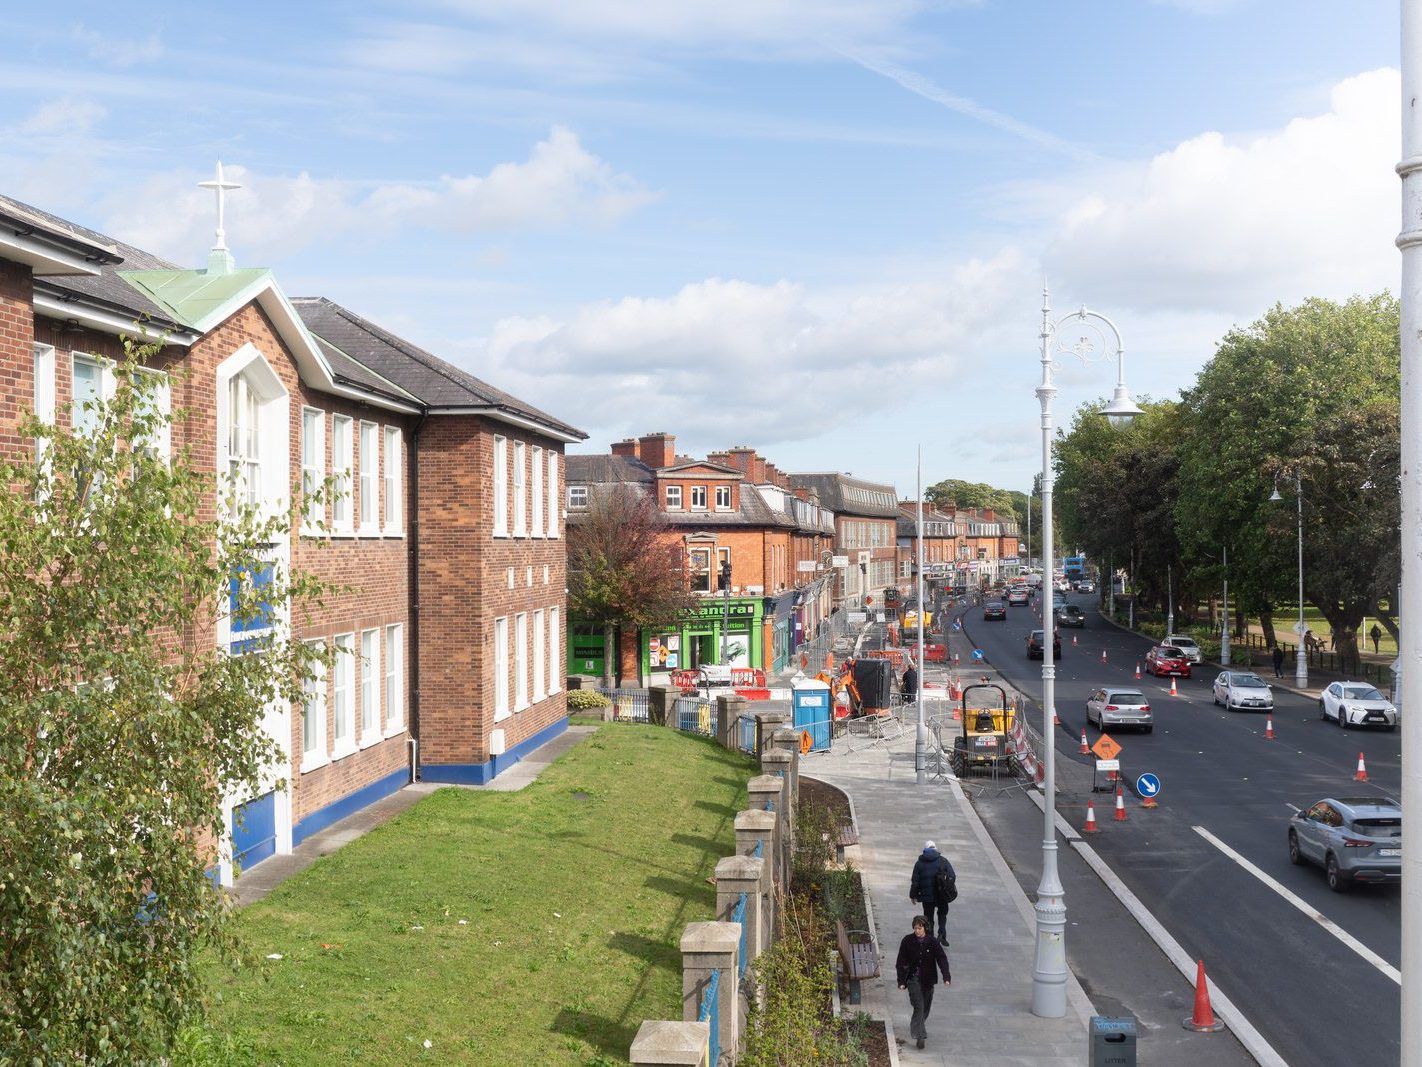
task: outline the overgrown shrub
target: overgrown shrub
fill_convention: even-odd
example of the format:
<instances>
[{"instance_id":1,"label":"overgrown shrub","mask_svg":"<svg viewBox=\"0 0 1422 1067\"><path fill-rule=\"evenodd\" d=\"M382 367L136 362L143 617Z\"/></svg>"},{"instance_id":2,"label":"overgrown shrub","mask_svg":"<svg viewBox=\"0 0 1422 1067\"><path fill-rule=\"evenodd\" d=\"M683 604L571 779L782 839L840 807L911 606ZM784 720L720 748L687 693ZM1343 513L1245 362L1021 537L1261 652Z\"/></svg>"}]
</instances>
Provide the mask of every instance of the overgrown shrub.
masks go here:
<instances>
[{"instance_id":1,"label":"overgrown shrub","mask_svg":"<svg viewBox=\"0 0 1422 1067\"><path fill-rule=\"evenodd\" d=\"M611 705L611 700L596 690L578 689L569 691L567 695L567 706L570 711L584 711Z\"/></svg>"},{"instance_id":2,"label":"overgrown shrub","mask_svg":"<svg viewBox=\"0 0 1422 1067\"><path fill-rule=\"evenodd\" d=\"M796 809L796 827L794 852L792 858L792 886L811 892L810 886L817 886L836 857L836 840L840 828L839 821L828 807L802 798Z\"/></svg>"}]
</instances>

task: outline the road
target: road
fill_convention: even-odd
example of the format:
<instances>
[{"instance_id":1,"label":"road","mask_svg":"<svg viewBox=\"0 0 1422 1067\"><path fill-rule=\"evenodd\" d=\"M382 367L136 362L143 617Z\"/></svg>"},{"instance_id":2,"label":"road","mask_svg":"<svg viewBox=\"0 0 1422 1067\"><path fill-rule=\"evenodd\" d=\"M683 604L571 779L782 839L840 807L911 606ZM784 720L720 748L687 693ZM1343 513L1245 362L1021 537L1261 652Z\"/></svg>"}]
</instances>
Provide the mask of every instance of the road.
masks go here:
<instances>
[{"instance_id":1,"label":"road","mask_svg":"<svg viewBox=\"0 0 1422 1067\"><path fill-rule=\"evenodd\" d=\"M1105 792L1095 795L1100 832L1091 844L1192 955L1205 961L1211 977L1239 1006L1289 1064L1394 1063L1399 1060L1400 985L1386 970L1400 967L1400 899L1396 887L1356 887L1347 895L1329 892L1318 867L1292 867L1285 851L1288 815L1324 796L1400 795L1400 733L1344 730L1319 718L1316 701L1276 688L1273 740L1267 740L1264 714L1227 712L1213 704L1210 685L1218 669L1203 664L1169 696L1169 680L1140 679L1156 718L1152 735L1119 731L1123 777L1132 782L1141 771L1153 771L1163 782L1157 810L1147 810L1130 794L1127 822L1112 820L1113 799ZM1099 731L1085 723L1085 697L1094 685L1131 682L1151 643L1111 626L1096 612L1093 596L1073 596L1089 615L1086 629L1064 631L1055 702L1062 725L1055 733L1059 773L1058 809L1074 826L1083 826L1091 782L1091 758L1079 755L1082 729L1093 744ZM1040 624L1033 608L1017 606L1005 622L983 621L980 608L963 615L964 631L997 670L1041 706L1040 662L1025 659L1025 636ZM1360 751L1365 754L1368 783L1352 780ZM1269 887L1242 860L1279 883Z\"/></svg>"}]
</instances>

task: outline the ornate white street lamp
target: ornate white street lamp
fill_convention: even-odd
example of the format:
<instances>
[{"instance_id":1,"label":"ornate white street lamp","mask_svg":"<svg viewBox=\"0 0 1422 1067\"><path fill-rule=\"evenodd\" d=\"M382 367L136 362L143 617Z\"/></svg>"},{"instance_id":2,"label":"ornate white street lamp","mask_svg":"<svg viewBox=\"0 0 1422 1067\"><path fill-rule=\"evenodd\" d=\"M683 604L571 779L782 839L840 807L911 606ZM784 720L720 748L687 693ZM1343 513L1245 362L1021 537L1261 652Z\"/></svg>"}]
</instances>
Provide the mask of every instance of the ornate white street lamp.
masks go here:
<instances>
[{"instance_id":1,"label":"ornate white street lamp","mask_svg":"<svg viewBox=\"0 0 1422 1067\"><path fill-rule=\"evenodd\" d=\"M1043 738L1045 807L1042 870L1035 907L1037 935L1033 971L1032 1012L1039 1017L1060 1018L1066 1015L1067 964L1064 939L1066 923L1064 892L1058 872L1055 825L1054 642L1055 619L1045 592L1043 600ZM1041 408L1042 448L1042 561L1045 589L1049 587L1054 570L1052 433L1052 401L1056 391L1052 382L1053 352L1070 353L1086 364L1117 358L1117 381L1112 401L1101 411L1114 426L1123 426L1142 413L1131 397L1124 378L1124 348L1118 328L1103 315L1083 307L1052 323L1048 293L1043 289L1041 348L1042 381L1036 392ZM1079 324L1080 330L1072 337L1059 339L1059 333L1067 323Z\"/></svg>"}]
</instances>

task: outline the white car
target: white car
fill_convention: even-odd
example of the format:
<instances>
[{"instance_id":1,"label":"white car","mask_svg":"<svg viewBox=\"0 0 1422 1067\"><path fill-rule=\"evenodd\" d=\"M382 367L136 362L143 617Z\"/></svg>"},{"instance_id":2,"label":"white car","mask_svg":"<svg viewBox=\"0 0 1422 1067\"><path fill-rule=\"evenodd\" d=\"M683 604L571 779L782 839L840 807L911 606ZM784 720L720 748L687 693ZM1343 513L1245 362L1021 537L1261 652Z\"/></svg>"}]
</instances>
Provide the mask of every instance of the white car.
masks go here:
<instances>
[{"instance_id":1,"label":"white car","mask_svg":"<svg viewBox=\"0 0 1422 1067\"><path fill-rule=\"evenodd\" d=\"M1202 652L1196 641L1187 635L1175 635L1167 635L1162 642L1180 649L1187 659L1195 665L1203 662Z\"/></svg>"},{"instance_id":2,"label":"white car","mask_svg":"<svg viewBox=\"0 0 1422 1067\"><path fill-rule=\"evenodd\" d=\"M1257 674L1247 671L1224 671L1219 674L1213 683L1212 692L1215 705L1222 704L1228 710L1273 710L1273 695L1269 686Z\"/></svg>"},{"instance_id":3,"label":"white car","mask_svg":"<svg viewBox=\"0 0 1422 1067\"><path fill-rule=\"evenodd\" d=\"M1398 709L1373 686L1367 682L1340 681L1331 684L1323 690L1319 702L1321 716L1325 719L1334 719L1340 727L1347 728L1351 726L1380 726L1395 732L1399 718Z\"/></svg>"}]
</instances>

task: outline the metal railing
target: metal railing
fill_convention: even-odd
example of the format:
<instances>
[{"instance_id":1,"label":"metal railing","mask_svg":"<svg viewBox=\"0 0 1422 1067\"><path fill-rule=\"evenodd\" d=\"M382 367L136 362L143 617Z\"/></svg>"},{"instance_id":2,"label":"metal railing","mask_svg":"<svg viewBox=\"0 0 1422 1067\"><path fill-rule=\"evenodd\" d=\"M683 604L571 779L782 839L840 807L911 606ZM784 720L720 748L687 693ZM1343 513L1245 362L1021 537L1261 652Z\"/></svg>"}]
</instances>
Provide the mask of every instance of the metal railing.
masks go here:
<instances>
[{"instance_id":1,"label":"metal railing","mask_svg":"<svg viewBox=\"0 0 1422 1067\"><path fill-rule=\"evenodd\" d=\"M708 1040L709 1054L708 1063L714 1067L719 1063L720 1055L719 1036L719 986L722 972L719 968L713 971L703 994L698 1014L697 1021L709 1023L709 1035Z\"/></svg>"},{"instance_id":2,"label":"metal railing","mask_svg":"<svg viewBox=\"0 0 1422 1067\"><path fill-rule=\"evenodd\" d=\"M682 732L708 736L715 736L715 720L713 703L706 699L694 696L676 698L673 707L673 726Z\"/></svg>"},{"instance_id":3,"label":"metal railing","mask_svg":"<svg viewBox=\"0 0 1422 1067\"><path fill-rule=\"evenodd\" d=\"M650 721L648 692L640 689L597 689L600 693L611 701L614 721L645 723Z\"/></svg>"},{"instance_id":4,"label":"metal railing","mask_svg":"<svg viewBox=\"0 0 1422 1067\"><path fill-rule=\"evenodd\" d=\"M735 734L739 751L754 756L759 750L759 721L752 715L740 715L737 720L737 726Z\"/></svg>"},{"instance_id":5,"label":"metal railing","mask_svg":"<svg viewBox=\"0 0 1422 1067\"><path fill-rule=\"evenodd\" d=\"M745 976L749 962L747 958L747 937L746 914L748 907L748 892L742 892L739 897L738 902L732 914L731 921L740 924L739 947L739 972L742 978Z\"/></svg>"}]
</instances>

